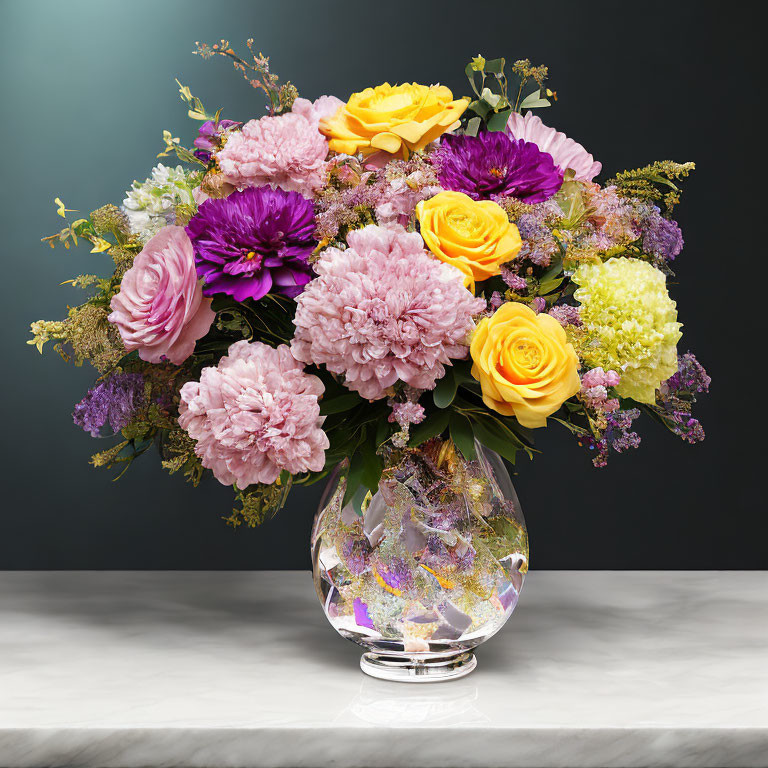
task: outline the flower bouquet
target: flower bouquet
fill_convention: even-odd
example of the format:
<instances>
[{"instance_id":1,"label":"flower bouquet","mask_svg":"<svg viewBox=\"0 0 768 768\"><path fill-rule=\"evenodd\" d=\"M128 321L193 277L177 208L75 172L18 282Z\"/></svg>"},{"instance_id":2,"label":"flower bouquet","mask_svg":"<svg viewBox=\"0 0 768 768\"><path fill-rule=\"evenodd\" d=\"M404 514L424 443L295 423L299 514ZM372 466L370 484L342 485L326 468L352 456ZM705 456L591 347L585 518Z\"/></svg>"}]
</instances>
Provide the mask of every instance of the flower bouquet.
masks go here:
<instances>
[{"instance_id":1,"label":"flower bouquet","mask_svg":"<svg viewBox=\"0 0 768 768\"><path fill-rule=\"evenodd\" d=\"M132 183L121 206L107 204L43 240L67 248L87 241L93 253L111 256L110 275L80 275L69 282L90 294L61 321L35 321L31 343L41 350L50 339L65 360L92 362L100 378L74 410L74 422L94 436L115 435L114 444L92 456L95 466L124 467L155 445L165 468L197 485L207 474L232 487L237 500L228 522L255 526L282 506L292 486L330 479L312 535L314 577L327 617L339 632L370 649L362 664L369 673L397 679L442 679L472 670L471 649L499 629L514 608L529 561L524 520L502 460L533 455L535 430L554 423L572 433L597 467L641 441L633 426L643 412L691 444L705 436L690 408L710 380L692 354L679 354L680 323L666 284L684 241L671 213L692 163L657 162L597 184L601 166L585 148L534 115L558 97L546 85L547 67L478 56L465 67L472 95L458 99L446 86L386 83L349 96L301 99L292 83L281 83L262 54L241 58L223 41L194 51L205 58L225 57L267 98L268 115L238 121L210 111L179 82L179 94L199 128L191 148L165 130L162 157L177 156L177 167L158 164L145 181ZM56 198L60 216L72 213Z\"/></svg>"}]
</instances>

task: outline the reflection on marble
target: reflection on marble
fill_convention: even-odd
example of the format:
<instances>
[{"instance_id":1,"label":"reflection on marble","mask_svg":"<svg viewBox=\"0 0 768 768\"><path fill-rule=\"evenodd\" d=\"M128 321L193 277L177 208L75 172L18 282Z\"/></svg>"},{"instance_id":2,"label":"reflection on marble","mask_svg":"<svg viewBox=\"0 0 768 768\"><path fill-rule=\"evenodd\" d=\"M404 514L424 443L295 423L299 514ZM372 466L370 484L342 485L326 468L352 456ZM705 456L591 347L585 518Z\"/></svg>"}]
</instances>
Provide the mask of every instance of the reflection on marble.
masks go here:
<instances>
[{"instance_id":1,"label":"reflection on marble","mask_svg":"<svg viewBox=\"0 0 768 768\"><path fill-rule=\"evenodd\" d=\"M317 604L310 573L135 573L0 573L0 766L29 768L52 765L85 768L241 767L290 768L394 768L624 766L768 766L768 572L532 572L516 612L504 630L477 651L479 668L465 679L428 686L407 686L366 678L358 668L359 649L332 632Z\"/></svg>"}]
</instances>

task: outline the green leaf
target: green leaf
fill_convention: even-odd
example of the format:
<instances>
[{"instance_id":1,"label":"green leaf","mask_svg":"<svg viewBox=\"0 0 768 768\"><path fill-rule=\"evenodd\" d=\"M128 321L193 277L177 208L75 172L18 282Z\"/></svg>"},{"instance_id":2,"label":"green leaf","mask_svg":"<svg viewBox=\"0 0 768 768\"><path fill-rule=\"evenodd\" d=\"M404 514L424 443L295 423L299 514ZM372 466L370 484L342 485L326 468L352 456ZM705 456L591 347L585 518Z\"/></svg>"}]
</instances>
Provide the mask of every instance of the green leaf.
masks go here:
<instances>
[{"instance_id":1,"label":"green leaf","mask_svg":"<svg viewBox=\"0 0 768 768\"><path fill-rule=\"evenodd\" d=\"M468 108L477 114L482 118L485 118L490 110L490 106L484 101L476 100L471 102L468 106Z\"/></svg>"},{"instance_id":2,"label":"green leaf","mask_svg":"<svg viewBox=\"0 0 768 768\"><path fill-rule=\"evenodd\" d=\"M499 102L500 102L502 98L501 94L496 94L491 91L488 87L484 87L481 93L481 100L487 103L490 107L494 109L499 106Z\"/></svg>"},{"instance_id":3,"label":"green leaf","mask_svg":"<svg viewBox=\"0 0 768 768\"><path fill-rule=\"evenodd\" d=\"M452 368L454 376L459 383L476 381L471 374L472 365L473 365L471 358L469 358L462 360L454 360L453 363Z\"/></svg>"},{"instance_id":4,"label":"green leaf","mask_svg":"<svg viewBox=\"0 0 768 768\"><path fill-rule=\"evenodd\" d=\"M489 131L503 131L506 126L509 116L512 110L509 108L496 113L489 118L488 119L486 124Z\"/></svg>"},{"instance_id":5,"label":"green leaf","mask_svg":"<svg viewBox=\"0 0 768 768\"><path fill-rule=\"evenodd\" d=\"M342 503L342 508L348 504L353 498L360 487L364 466L363 456L358 452L353 455L350 463L350 467L347 476L347 483Z\"/></svg>"},{"instance_id":6,"label":"green leaf","mask_svg":"<svg viewBox=\"0 0 768 768\"><path fill-rule=\"evenodd\" d=\"M409 444L410 447L416 447L427 440L440 434L447 428L449 419L449 411L443 410L436 413L428 415L426 420L411 430Z\"/></svg>"},{"instance_id":7,"label":"green leaf","mask_svg":"<svg viewBox=\"0 0 768 768\"><path fill-rule=\"evenodd\" d=\"M477 136L481 123L482 122L480 117L474 117L469 120L465 129L465 134L471 136Z\"/></svg>"},{"instance_id":8,"label":"green leaf","mask_svg":"<svg viewBox=\"0 0 768 768\"><path fill-rule=\"evenodd\" d=\"M320 411L321 415L329 415L349 410L362 402L361 397L356 393L348 393L326 400L320 401Z\"/></svg>"},{"instance_id":9,"label":"green leaf","mask_svg":"<svg viewBox=\"0 0 768 768\"><path fill-rule=\"evenodd\" d=\"M447 408L454 400L458 386L458 382L451 368L446 368L446 372L444 377L438 381L433 393L433 400L435 405L441 409Z\"/></svg>"},{"instance_id":10,"label":"green leaf","mask_svg":"<svg viewBox=\"0 0 768 768\"><path fill-rule=\"evenodd\" d=\"M551 279L543 281L539 284L539 293L543 295L547 294L553 291L561 285L564 279L563 277Z\"/></svg>"},{"instance_id":11,"label":"green leaf","mask_svg":"<svg viewBox=\"0 0 768 768\"><path fill-rule=\"evenodd\" d=\"M361 454L363 457L363 471L361 477L361 483L369 490L373 493L377 491L383 468L381 460L375 451L375 447L371 445L370 441L366 441L361 447Z\"/></svg>"},{"instance_id":12,"label":"green leaf","mask_svg":"<svg viewBox=\"0 0 768 768\"><path fill-rule=\"evenodd\" d=\"M477 417L473 424L474 434L482 444L494 451L514 464L518 448L516 444L519 440L508 429L491 417Z\"/></svg>"},{"instance_id":13,"label":"green leaf","mask_svg":"<svg viewBox=\"0 0 768 768\"><path fill-rule=\"evenodd\" d=\"M559 275L563 267L562 257L559 256L552 259L550 265L542 275L539 280L543 283Z\"/></svg>"},{"instance_id":14,"label":"green leaf","mask_svg":"<svg viewBox=\"0 0 768 768\"><path fill-rule=\"evenodd\" d=\"M503 72L505 65L505 58L496 58L498 59L486 60L485 71L492 74L500 74Z\"/></svg>"},{"instance_id":15,"label":"green leaf","mask_svg":"<svg viewBox=\"0 0 768 768\"><path fill-rule=\"evenodd\" d=\"M550 101L541 96L541 90L536 90L530 94L523 100L519 106L520 109L529 109L546 107L550 106Z\"/></svg>"},{"instance_id":16,"label":"green leaf","mask_svg":"<svg viewBox=\"0 0 768 768\"><path fill-rule=\"evenodd\" d=\"M477 457L474 441L474 435L471 423L467 417L454 411L450 416L449 421L449 426L450 436L456 446L464 457L468 460L475 460Z\"/></svg>"},{"instance_id":17,"label":"green leaf","mask_svg":"<svg viewBox=\"0 0 768 768\"><path fill-rule=\"evenodd\" d=\"M471 61L465 68L465 73L474 93L479 97L480 95L475 83L475 78L474 76L477 70L475 70Z\"/></svg>"}]
</instances>

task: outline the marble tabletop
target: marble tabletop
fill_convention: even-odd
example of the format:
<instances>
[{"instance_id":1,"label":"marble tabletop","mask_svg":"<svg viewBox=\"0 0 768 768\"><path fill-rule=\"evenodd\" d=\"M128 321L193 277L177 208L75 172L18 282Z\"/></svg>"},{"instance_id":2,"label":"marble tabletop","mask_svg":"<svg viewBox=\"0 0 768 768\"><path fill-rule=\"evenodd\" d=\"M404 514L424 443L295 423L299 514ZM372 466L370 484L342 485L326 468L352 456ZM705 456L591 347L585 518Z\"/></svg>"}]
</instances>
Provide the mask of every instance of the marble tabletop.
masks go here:
<instances>
[{"instance_id":1,"label":"marble tabletop","mask_svg":"<svg viewBox=\"0 0 768 768\"><path fill-rule=\"evenodd\" d=\"M0 767L75 766L82 768L250 768L394 768L609 767L658 766L768 766L768 572L559 572L531 572L517 610L505 628L477 651L478 669L463 680L416 686L368 679L358 668L358 647L334 634L317 603L309 572L0 572Z\"/></svg>"}]
</instances>

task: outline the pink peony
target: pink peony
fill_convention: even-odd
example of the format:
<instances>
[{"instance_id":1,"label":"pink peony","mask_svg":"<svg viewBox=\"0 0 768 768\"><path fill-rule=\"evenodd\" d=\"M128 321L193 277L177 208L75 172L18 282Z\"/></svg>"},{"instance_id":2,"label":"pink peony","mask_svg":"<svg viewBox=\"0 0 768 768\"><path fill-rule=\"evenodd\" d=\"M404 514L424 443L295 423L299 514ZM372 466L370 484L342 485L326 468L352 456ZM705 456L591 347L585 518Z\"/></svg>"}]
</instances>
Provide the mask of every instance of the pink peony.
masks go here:
<instances>
[{"instance_id":1,"label":"pink peony","mask_svg":"<svg viewBox=\"0 0 768 768\"><path fill-rule=\"evenodd\" d=\"M425 250L421 236L396 226L386 228L371 225L348 233L348 249L327 248L315 265L318 277L308 284L298 299L294 323L297 329L291 348L298 359L327 367L332 372L344 375L346 386L369 399L384 397L386 389L399 380L419 389L432 389L452 358L464 358L467 353L467 338L473 327L473 316L485 308L484 300L473 296L463 285L462 276L458 270L431 257Z\"/></svg>"},{"instance_id":2,"label":"pink peony","mask_svg":"<svg viewBox=\"0 0 768 768\"><path fill-rule=\"evenodd\" d=\"M329 440L321 428L324 417L320 416L318 398L325 390L319 378L305 373L286 345L281 345L275 349L259 342L238 341L232 345L216 367L203 368L199 382L189 382L182 386L179 423L196 442L195 452L223 485L236 484L241 489L255 483L274 484L283 468L293 474L323 469Z\"/></svg>"},{"instance_id":3,"label":"pink peony","mask_svg":"<svg viewBox=\"0 0 768 768\"><path fill-rule=\"evenodd\" d=\"M159 363L165 358L175 365L183 363L194 351L196 341L207 333L215 317L210 300L203 297L200 282L197 278L193 248L183 226L166 226L148 241L122 279L119 293L112 298L109 321L117 326L127 351L138 350L140 358L151 363Z\"/></svg>"},{"instance_id":4,"label":"pink peony","mask_svg":"<svg viewBox=\"0 0 768 768\"><path fill-rule=\"evenodd\" d=\"M318 121L325 115L336 110L341 103L333 97L324 96L313 103L305 99L297 99L292 112L277 116L267 116L247 122L240 131L231 133L225 145L216 155L217 160L225 181L241 190L247 187L266 186L299 192L309 197L324 184L326 178L328 146L326 138L318 131Z\"/></svg>"},{"instance_id":5,"label":"pink peony","mask_svg":"<svg viewBox=\"0 0 768 768\"><path fill-rule=\"evenodd\" d=\"M551 155L556 165L562 170L572 169L575 173L575 178L586 181L590 181L601 172L602 166L584 147L560 132L543 124L540 118L529 111L523 118L518 112L512 112L507 122L506 133L515 139L521 139L536 144L540 150Z\"/></svg>"}]
</instances>

